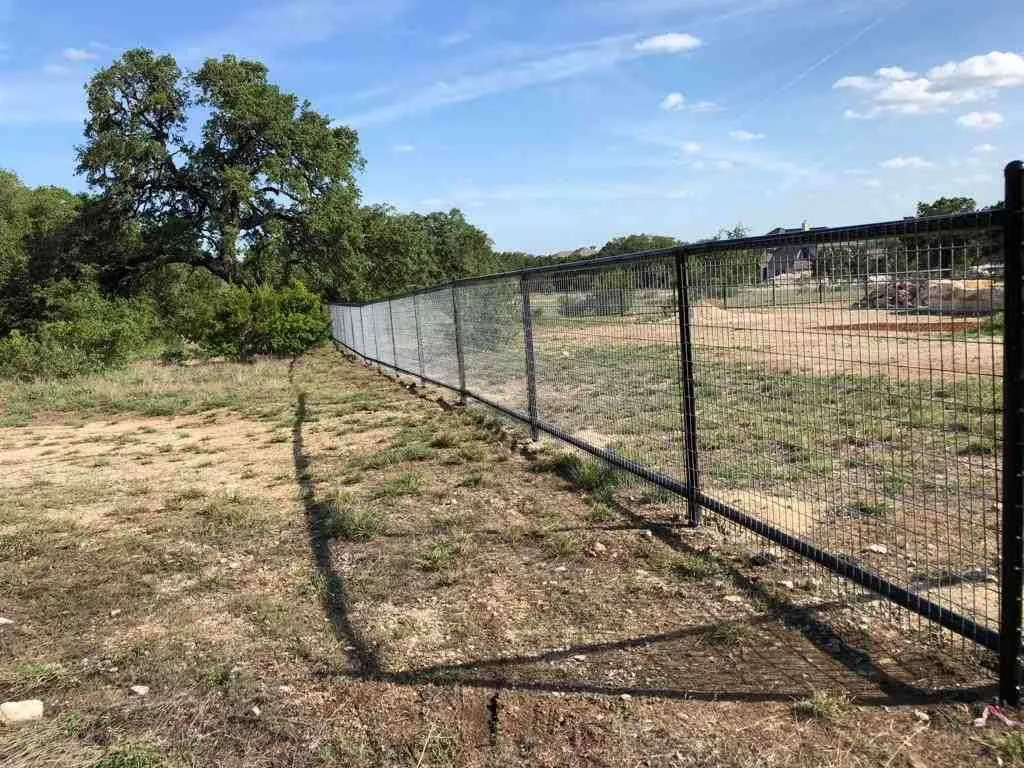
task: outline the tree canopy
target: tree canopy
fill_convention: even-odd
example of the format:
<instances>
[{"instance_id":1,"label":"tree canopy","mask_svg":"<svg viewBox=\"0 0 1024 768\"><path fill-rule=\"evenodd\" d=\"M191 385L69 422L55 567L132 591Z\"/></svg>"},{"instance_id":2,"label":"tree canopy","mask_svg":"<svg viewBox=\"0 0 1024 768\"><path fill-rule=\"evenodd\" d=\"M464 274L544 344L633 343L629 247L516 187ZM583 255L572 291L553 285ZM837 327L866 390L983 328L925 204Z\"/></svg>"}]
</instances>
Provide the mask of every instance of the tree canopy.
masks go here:
<instances>
[{"instance_id":1,"label":"tree canopy","mask_svg":"<svg viewBox=\"0 0 1024 768\"><path fill-rule=\"evenodd\" d=\"M136 48L96 74L88 85L88 114L84 143L78 150L78 168L97 195L105 218L121 228L137 227L139 246L116 267L128 273L171 262L203 267L228 282L243 281L242 261L247 253L301 253L304 260L325 265L338 258L355 223L359 194L354 175L363 163L354 129L333 125L328 117L268 81L265 65L231 56L207 60L198 70L184 74L172 56Z\"/></svg>"}]
</instances>

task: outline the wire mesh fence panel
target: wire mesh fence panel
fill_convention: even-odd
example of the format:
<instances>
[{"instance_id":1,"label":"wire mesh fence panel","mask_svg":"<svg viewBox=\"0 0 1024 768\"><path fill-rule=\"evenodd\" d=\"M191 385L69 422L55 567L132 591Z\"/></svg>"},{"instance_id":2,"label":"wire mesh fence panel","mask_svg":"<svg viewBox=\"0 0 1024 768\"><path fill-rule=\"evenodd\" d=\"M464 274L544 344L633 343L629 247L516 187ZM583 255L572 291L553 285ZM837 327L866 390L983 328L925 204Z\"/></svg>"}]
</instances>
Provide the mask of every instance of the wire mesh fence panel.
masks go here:
<instances>
[{"instance_id":1,"label":"wire mesh fence panel","mask_svg":"<svg viewBox=\"0 0 1024 768\"><path fill-rule=\"evenodd\" d=\"M370 358L376 360L380 359L378 344L379 341L377 324L374 311L374 305L370 304L361 306L361 310L364 333L365 354Z\"/></svg>"},{"instance_id":2,"label":"wire mesh fence panel","mask_svg":"<svg viewBox=\"0 0 1024 768\"><path fill-rule=\"evenodd\" d=\"M408 372L420 373L419 349L415 305L415 298L411 296L391 300L391 316L394 334L394 339L396 366Z\"/></svg>"},{"instance_id":3,"label":"wire mesh fence panel","mask_svg":"<svg viewBox=\"0 0 1024 768\"><path fill-rule=\"evenodd\" d=\"M362 354L366 355L365 336L365 330L363 327L363 314L361 306L351 307L352 311L353 343L353 349Z\"/></svg>"},{"instance_id":4,"label":"wire mesh fence panel","mask_svg":"<svg viewBox=\"0 0 1024 768\"><path fill-rule=\"evenodd\" d=\"M485 399L521 413L528 412L527 392L528 388L523 325L520 279L516 277L458 286L454 289L458 304L466 387L468 391Z\"/></svg>"},{"instance_id":5,"label":"wire mesh fence panel","mask_svg":"<svg viewBox=\"0 0 1024 768\"><path fill-rule=\"evenodd\" d=\"M395 364L394 341L388 301L382 301L369 305L368 309L371 315L374 332L375 345L377 353L375 357L380 361L391 365Z\"/></svg>"},{"instance_id":6,"label":"wire mesh fence panel","mask_svg":"<svg viewBox=\"0 0 1024 768\"><path fill-rule=\"evenodd\" d=\"M909 223L904 234L882 238L862 238L855 230L817 235L812 231L772 248L728 251L691 259L694 278L692 323L701 486L704 492L991 629L998 626L999 486L1002 398L1001 281L983 274L1000 253L1000 232L981 223L978 229L921 235ZM793 285L812 289L798 294Z\"/></svg>"},{"instance_id":7,"label":"wire mesh fence panel","mask_svg":"<svg viewBox=\"0 0 1024 768\"><path fill-rule=\"evenodd\" d=\"M459 377L455 330L453 296L452 287L446 287L416 295L420 331L420 342L425 376L453 388L459 388Z\"/></svg>"},{"instance_id":8,"label":"wire mesh fence panel","mask_svg":"<svg viewBox=\"0 0 1024 768\"><path fill-rule=\"evenodd\" d=\"M683 465L682 392L680 384L680 330L676 294L675 259L671 257L618 266L539 273L528 277L536 374L537 406L540 419L595 447L611 450L623 457L677 478L685 478Z\"/></svg>"},{"instance_id":9,"label":"wire mesh fence panel","mask_svg":"<svg viewBox=\"0 0 1024 768\"><path fill-rule=\"evenodd\" d=\"M331 305L329 308L329 313L331 325L331 336L345 344L347 335L344 326L344 312L345 308L339 305Z\"/></svg>"}]
</instances>

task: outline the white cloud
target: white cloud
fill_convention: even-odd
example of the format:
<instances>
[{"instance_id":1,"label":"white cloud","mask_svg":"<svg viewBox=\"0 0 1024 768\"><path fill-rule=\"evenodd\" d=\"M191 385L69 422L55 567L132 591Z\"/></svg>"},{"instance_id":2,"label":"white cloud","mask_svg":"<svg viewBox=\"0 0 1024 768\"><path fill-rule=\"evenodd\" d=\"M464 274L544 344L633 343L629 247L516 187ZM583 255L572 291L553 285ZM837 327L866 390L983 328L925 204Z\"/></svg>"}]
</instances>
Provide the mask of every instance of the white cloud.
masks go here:
<instances>
[{"instance_id":1,"label":"white cloud","mask_svg":"<svg viewBox=\"0 0 1024 768\"><path fill-rule=\"evenodd\" d=\"M928 78L934 82L967 83L996 88L1002 88L1024 85L1024 57L1016 53L993 51L989 53L971 57L960 62L951 62L931 68L928 73Z\"/></svg>"},{"instance_id":2,"label":"white cloud","mask_svg":"<svg viewBox=\"0 0 1024 768\"><path fill-rule=\"evenodd\" d=\"M945 111L951 107L990 100L996 97L1001 89L1024 86L1024 56L1017 53L994 51L989 53L932 67L922 76L897 66L879 68L872 76L854 75L839 78L832 87L858 94L863 103L860 107L847 109L843 116L854 119L869 119L885 114L919 115Z\"/></svg>"},{"instance_id":3,"label":"white cloud","mask_svg":"<svg viewBox=\"0 0 1024 768\"><path fill-rule=\"evenodd\" d=\"M702 150L702 145L693 141L686 141L681 146L681 151L687 155L694 155L700 153Z\"/></svg>"},{"instance_id":4,"label":"white cloud","mask_svg":"<svg viewBox=\"0 0 1024 768\"><path fill-rule=\"evenodd\" d=\"M676 92L672 92L665 96L665 97L660 103L660 109L667 111L676 111L680 110L684 107L685 99L682 93Z\"/></svg>"},{"instance_id":5,"label":"white cloud","mask_svg":"<svg viewBox=\"0 0 1024 768\"><path fill-rule=\"evenodd\" d=\"M730 131L729 136L739 141L752 141L765 138L764 133L756 133L741 129Z\"/></svg>"},{"instance_id":6,"label":"white cloud","mask_svg":"<svg viewBox=\"0 0 1024 768\"><path fill-rule=\"evenodd\" d=\"M691 50L700 46L702 42L699 38L688 33L667 33L646 38L636 43L634 49L639 52L646 53L676 53Z\"/></svg>"},{"instance_id":7,"label":"white cloud","mask_svg":"<svg viewBox=\"0 0 1024 768\"><path fill-rule=\"evenodd\" d=\"M961 126L977 130L988 130L997 128L1004 123L1004 118L999 112L979 112L975 111L963 115L957 118L957 123Z\"/></svg>"},{"instance_id":8,"label":"white cloud","mask_svg":"<svg viewBox=\"0 0 1024 768\"><path fill-rule=\"evenodd\" d=\"M416 148L415 145L406 143L407 144L398 144L393 147L393 151L400 153L409 153L414 152Z\"/></svg>"},{"instance_id":9,"label":"white cloud","mask_svg":"<svg viewBox=\"0 0 1024 768\"><path fill-rule=\"evenodd\" d=\"M82 62L92 60L98 58L95 52L80 48L68 47L61 52L61 56L66 60L74 62Z\"/></svg>"},{"instance_id":10,"label":"white cloud","mask_svg":"<svg viewBox=\"0 0 1024 768\"><path fill-rule=\"evenodd\" d=\"M692 113L708 113L718 111L720 108L717 104L711 101L700 101L693 103L687 103L683 94L679 92L673 92L666 95L659 104L660 108L665 111L684 111Z\"/></svg>"},{"instance_id":11,"label":"white cloud","mask_svg":"<svg viewBox=\"0 0 1024 768\"><path fill-rule=\"evenodd\" d=\"M985 143L974 146L971 151L974 153L989 153L994 151L997 149L994 145L988 143Z\"/></svg>"},{"instance_id":12,"label":"white cloud","mask_svg":"<svg viewBox=\"0 0 1024 768\"><path fill-rule=\"evenodd\" d=\"M879 77L884 79L897 81L902 80L912 79L916 77L916 73L904 69L898 66L891 67L883 67L877 70L875 74Z\"/></svg>"},{"instance_id":13,"label":"white cloud","mask_svg":"<svg viewBox=\"0 0 1024 768\"><path fill-rule=\"evenodd\" d=\"M896 156L880 163L880 167L887 169L923 169L932 167L932 163L918 156Z\"/></svg>"}]
</instances>

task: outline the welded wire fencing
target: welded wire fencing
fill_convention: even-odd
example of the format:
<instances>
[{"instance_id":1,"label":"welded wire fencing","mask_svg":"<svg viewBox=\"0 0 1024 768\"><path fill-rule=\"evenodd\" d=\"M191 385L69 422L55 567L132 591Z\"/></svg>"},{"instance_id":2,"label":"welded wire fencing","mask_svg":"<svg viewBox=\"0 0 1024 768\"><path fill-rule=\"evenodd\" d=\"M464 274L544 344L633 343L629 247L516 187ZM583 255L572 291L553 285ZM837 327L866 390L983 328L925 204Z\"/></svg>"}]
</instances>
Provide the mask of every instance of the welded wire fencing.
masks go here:
<instances>
[{"instance_id":1,"label":"welded wire fencing","mask_svg":"<svg viewBox=\"0 0 1024 768\"><path fill-rule=\"evenodd\" d=\"M1020 646L1024 364L1021 262L1024 176L1018 163L1007 167L1005 208L977 213L693 244L661 251L469 279L375 303L331 306L334 339L341 345L374 362L454 390L589 453L686 500L690 525L710 511L1000 655L1000 692L1006 701L1017 701Z\"/></svg>"}]
</instances>

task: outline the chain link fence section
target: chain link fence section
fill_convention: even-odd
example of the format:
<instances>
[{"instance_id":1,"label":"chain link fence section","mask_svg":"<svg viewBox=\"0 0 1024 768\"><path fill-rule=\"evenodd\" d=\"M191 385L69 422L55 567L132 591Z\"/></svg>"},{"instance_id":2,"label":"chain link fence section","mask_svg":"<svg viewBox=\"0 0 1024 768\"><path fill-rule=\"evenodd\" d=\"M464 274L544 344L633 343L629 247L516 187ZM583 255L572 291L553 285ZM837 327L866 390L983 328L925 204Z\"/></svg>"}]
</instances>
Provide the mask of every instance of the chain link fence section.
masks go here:
<instances>
[{"instance_id":1,"label":"chain link fence section","mask_svg":"<svg viewBox=\"0 0 1024 768\"><path fill-rule=\"evenodd\" d=\"M1018 701L1024 521L1024 403L1024 298L1020 296L1024 171L1019 163L1007 167L1007 210L828 229L802 229L470 279L372 304L332 309L332 326L338 342L369 359L456 390L566 442L687 503L691 525L705 509L985 648L1000 651L1000 693L1007 702Z\"/></svg>"}]
</instances>

